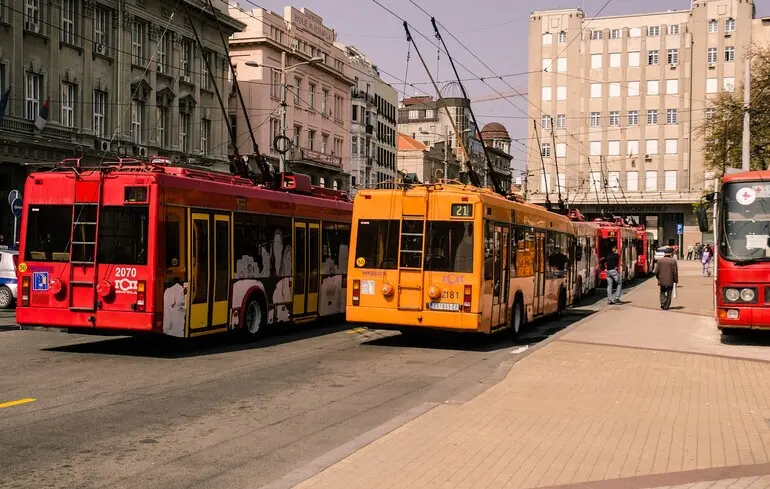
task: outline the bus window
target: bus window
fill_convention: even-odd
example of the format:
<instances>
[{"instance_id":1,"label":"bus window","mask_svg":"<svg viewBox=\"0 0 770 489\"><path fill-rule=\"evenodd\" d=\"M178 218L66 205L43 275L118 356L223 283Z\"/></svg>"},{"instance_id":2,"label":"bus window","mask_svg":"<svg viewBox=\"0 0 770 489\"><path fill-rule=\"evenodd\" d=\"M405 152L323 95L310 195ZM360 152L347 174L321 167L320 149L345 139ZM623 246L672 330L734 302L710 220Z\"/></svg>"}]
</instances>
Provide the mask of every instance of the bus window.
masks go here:
<instances>
[{"instance_id":1,"label":"bus window","mask_svg":"<svg viewBox=\"0 0 770 489\"><path fill-rule=\"evenodd\" d=\"M176 207L167 207L165 210L165 238L166 242L165 253L165 259L166 267L169 271L183 273L186 269L186 228L185 209Z\"/></svg>"},{"instance_id":2,"label":"bus window","mask_svg":"<svg viewBox=\"0 0 770 489\"><path fill-rule=\"evenodd\" d=\"M73 207L64 205L30 205L28 211L27 235L25 245L25 259L29 261L69 261L69 245L71 236L72 218Z\"/></svg>"},{"instance_id":3,"label":"bus window","mask_svg":"<svg viewBox=\"0 0 770 489\"><path fill-rule=\"evenodd\" d=\"M490 221L485 221L484 248L484 280L494 280L494 268L495 264L494 255L494 224Z\"/></svg>"},{"instance_id":4,"label":"bus window","mask_svg":"<svg viewBox=\"0 0 770 489\"><path fill-rule=\"evenodd\" d=\"M355 252L355 268L384 269L397 269L398 263L399 220L359 220L357 230L357 240Z\"/></svg>"},{"instance_id":5,"label":"bus window","mask_svg":"<svg viewBox=\"0 0 770 489\"><path fill-rule=\"evenodd\" d=\"M553 277L563 277L569 259L565 252L567 243L566 240L566 236L560 233L550 232L547 235L546 252L550 271Z\"/></svg>"},{"instance_id":6,"label":"bus window","mask_svg":"<svg viewBox=\"0 0 770 489\"><path fill-rule=\"evenodd\" d=\"M473 273L473 222L447 221L428 221L427 226L428 247L424 267L426 271L469 273Z\"/></svg>"},{"instance_id":7,"label":"bus window","mask_svg":"<svg viewBox=\"0 0 770 489\"><path fill-rule=\"evenodd\" d=\"M98 252L98 261L102 263L122 265L146 265L147 257L148 207L139 207L105 206L101 209L100 218Z\"/></svg>"},{"instance_id":8,"label":"bus window","mask_svg":"<svg viewBox=\"0 0 770 489\"><path fill-rule=\"evenodd\" d=\"M400 268L410 268L417 269L421 268L423 260L423 220L402 220Z\"/></svg>"},{"instance_id":9,"label":"bus window","mask_svg":"<svg viewBox=\"0 0 770 489\"><path fill-rule=\"evenodd\" d=\"M348 253L350 226L346 224L323 223L322 232L322 253L321 274L324 278L329 275L346 274L346 268L348 261Z\"/></svg>"},{"instance_id":10,"label":"bus window","mask_svg":"<svg viewBox=\"0 0 770 489\"><path fill-rule=\"evenodd\" d=\"M516 268L518 277L528 277L534 275L534 262L535 238L533 228L529 227L516 227L516 242L517 246L516 259Z\"/></svg>"}]
</instances>

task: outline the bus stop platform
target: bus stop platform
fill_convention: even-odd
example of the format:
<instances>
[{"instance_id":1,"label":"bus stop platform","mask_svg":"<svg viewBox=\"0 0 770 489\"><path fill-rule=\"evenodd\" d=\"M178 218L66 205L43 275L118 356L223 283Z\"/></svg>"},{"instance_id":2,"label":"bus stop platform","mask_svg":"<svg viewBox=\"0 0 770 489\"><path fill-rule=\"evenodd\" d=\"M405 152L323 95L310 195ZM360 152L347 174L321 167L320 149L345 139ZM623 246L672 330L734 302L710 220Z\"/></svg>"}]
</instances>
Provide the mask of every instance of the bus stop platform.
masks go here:
<instances>
[{"instance_id":1,"label":"bus stop platform","mask_svg":"<svg viewBox=\"0 0 770 489\"><path fill-rule=\"evenodd\" d=\"M711 279L701 277L700 263L680 261L680 287L669 311L659 309L657 281L653 277L623 297L623 305L606 307L523 353L511 351L510 369L489 389L467 401L429 405L376 430L270 485L269 487L330 488L522 488L574 489L657 488L770 488L770 333L722 338L712 320L713 298Z\"/></svg>"}]
</instances>

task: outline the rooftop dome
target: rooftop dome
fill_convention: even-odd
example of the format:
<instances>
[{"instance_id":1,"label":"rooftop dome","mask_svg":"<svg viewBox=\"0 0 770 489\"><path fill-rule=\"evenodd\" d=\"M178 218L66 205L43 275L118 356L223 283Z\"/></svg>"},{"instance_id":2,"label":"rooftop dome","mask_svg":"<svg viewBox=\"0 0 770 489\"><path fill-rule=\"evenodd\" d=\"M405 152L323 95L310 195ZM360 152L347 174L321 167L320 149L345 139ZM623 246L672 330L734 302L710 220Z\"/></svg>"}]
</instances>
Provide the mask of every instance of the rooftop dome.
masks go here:
<instances>
[{"instance_id":1,"label":"rooftop dome","mask_svg":"<svg viewBox=\"0 0 770 489\"><path fill-rule=\"evenodd\" d=\"M497 122L492 122L484 125L481 132L484 139L510 139L509 134L505 127L501 124Z\"/></svg>"}]
</instances>

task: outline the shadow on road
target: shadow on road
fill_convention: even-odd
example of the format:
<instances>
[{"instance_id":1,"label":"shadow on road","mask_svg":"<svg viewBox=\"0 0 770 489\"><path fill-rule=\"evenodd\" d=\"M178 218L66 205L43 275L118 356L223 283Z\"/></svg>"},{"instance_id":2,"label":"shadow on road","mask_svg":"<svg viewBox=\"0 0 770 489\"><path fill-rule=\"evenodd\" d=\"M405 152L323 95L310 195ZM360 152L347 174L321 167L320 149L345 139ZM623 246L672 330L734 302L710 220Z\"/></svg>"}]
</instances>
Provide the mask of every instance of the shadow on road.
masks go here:
<instances>
[{"instance_id":1,"label":"shadow on road","mask_svg":"<svg viewBox=\"0 0 770 489\"><path fill-rule=\"evenodd\" d=\"M728 334L722 333L721 338L721 343L726 345L743 346L756 346L765 347L770 346L770 331L758 330L739 330L731 331Z\"/></svg>"},{"instance_id":2,"label":"shadow on road","mask_svg":"<svg viewBox=\"0 0 770 489\"><path fill-rule=\"evenodd\" d=\"M416 330L372 340L364 343L371 346L411 348L442 349L465 351L491 352L508 348L534 345L561 331L571 325L599 311L606 302L606 288L597 288L594 292L587 295L575 307L568 309L560 318L548 317L536 320L516 337L509 331L504 331L491 335L450 332L431 330ZM642 284L647 279L638 279L631 282L623 283L624 291L630 291ZM623 304L630 304L632 301L623 301Z\"/></svg>"},{"instance_id":3,"label":"shadow on road","mask_svg":"<svg viewBox=\"0 0 770 489\"><path fill-rule=\"evenodd\" d=\"M263 339L256 341L247 341L233 334L221 334L194 338L182 339L159 335L151 336L97 338L93 341L44 349L44 351L91 354L115 355L171 359L192 357L247 350L259 349L336 333L350 328L348 324L339 321L335 323L328 322L305 325L292 325L276 328Z\"/></svg>"}]
</instances>

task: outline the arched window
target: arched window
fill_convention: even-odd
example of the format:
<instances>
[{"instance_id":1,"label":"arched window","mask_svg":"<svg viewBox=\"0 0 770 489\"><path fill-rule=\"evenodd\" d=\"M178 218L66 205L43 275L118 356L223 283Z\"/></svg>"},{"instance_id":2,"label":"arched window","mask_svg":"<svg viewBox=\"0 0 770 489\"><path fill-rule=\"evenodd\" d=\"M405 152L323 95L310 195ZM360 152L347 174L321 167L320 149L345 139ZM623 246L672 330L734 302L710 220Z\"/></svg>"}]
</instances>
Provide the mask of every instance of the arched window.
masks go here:
<instances>
[{"instance_id":1,"label":"arched window","mask_svg":"<svg viewBox=\"0 0 770 489\"><path fill-rule=\"evenodd\" d=\"M338 190L339 186L339 184L337 180L334 180L333 183L333 188L334 190Z\"/></svg>"},{"instance_id":2,"label":"arched window","mask_svg":"<svg viewBox=\"0 0 770 489\"><path fill-rule=\"evenodd\" d=\"M325 179L322 177L320 177L319 182L319 186L321 187L325 187Z\"/></svg>"}]
</instances>

